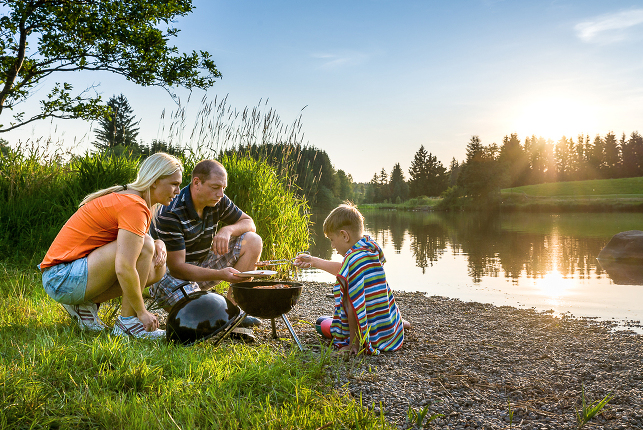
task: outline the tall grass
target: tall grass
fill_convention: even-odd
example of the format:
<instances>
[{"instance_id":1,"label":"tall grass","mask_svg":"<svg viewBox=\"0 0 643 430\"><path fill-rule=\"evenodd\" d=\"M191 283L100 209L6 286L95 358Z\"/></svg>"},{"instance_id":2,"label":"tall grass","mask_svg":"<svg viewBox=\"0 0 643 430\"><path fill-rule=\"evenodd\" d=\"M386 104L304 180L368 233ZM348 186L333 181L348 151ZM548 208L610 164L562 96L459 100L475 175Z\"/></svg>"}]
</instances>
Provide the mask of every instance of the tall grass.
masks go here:
<instances>
[{"instance_id":1,"label":"tall grass","mask_svg":"<svg viewBox=\"0 0 643 430\"><path fill-rule=\"evenodd\" d=\"M0 156L0 258L8 258L37 259L43 256L44 252L67 219L74 213L83 197L93 191L113 185L131 182L136 176L138 159L102 155L98 154L78 157L37 142L18 145Z\"/></svg>"},{"instance_id":2,"label":"tall grass","mask_svg":"<svg viewBox=\"0 0 643 430\"><path fill-rule=\"evenodd\" d=\"M326 153L306 144L302 127L302 117L301 113L289 124L284 122L274 109L268 106L268 100L260 101L257 106L238 110L228 104L227 97L209 100L204 97L201 101L200 108L196 113L190 130L188 109L189 103L180 106L168 115L169 127L162 126L160 139L175 147L185 147L191 158L218 158L235 153L245 158L250 157L268 162L278 175L284 180L287 187L298 195L305 196L309 202L315 203L320 192L327 188L333 188L334 179L334 171ZM166 115L164 111L162 118L164 123Z\"/></svg>"},{"instance_id":3,"label":"tall grass","mask_svg":"<svg viewBox=\"0 0 643 430\"><path fill-rule=\"evenodd\" d=\"M33 261L40 259L62 226L73 213L84 196L98 189L134 181L140 159L132 155L90 154L75 156L36 142L31 144L22 144L0 155L0 258L16 258L16 249L22 259ZM223 112L231 112L223 100L213 112L215 124L205 121L205 114L212 114L212 106L206 103L198 116L203 126L192 131L182 158L185 169L183 185L188 185L193 166L203 158L218 158L228 170L228 188L226 192L238 206L253 218L264 241L263 259L292 258L297 252L308 248L309 205L300 195L289 172L293 171L291 161L286 159L278 173L264 161L240 156L234 152L223 154L222 148L243 142L263 141L270 138L285 139L286 143L296 141L296 129L283 126L273 110L263 116L255 110L233 115L232 120L239 116L242 122L223 125ZM183 112L179 111L171 128L170 140L182 138L185 134L178 119ZM190 147L194 142L190 139L195 139L201 143Z\"/></svg>"}]
</instances>

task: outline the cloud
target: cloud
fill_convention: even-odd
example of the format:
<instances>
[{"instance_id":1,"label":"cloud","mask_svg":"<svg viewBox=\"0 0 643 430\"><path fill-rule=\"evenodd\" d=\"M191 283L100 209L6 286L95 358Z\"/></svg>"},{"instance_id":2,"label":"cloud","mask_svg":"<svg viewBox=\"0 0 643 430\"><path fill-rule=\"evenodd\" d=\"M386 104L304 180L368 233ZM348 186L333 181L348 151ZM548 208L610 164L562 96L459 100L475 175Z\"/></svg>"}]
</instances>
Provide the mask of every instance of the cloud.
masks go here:
<instances>
[{"instance_id":1,"label":"cloud","mask_svg":"<svg viewBox=\"0 0 643 430\"><path fill-rule=\"evenodd\" d=\"M579 38L587 42L608 43L625 39L627 36L626 31L635 26L643 24L643 9L634 9L611 14L603 15L587 21L579 23L574 27L577 33Z\"/></svg>"},{"instance_id":2,"label":"cloud","mask_svg":"<svg viewBox=\"0 0 643 430\"><path fill-rule=\"evenodd\" d=\"M357 65L364 62L368 57L368 55L360 52L345 52L337 54L326 53L312 54L311 56L322 61L321 68L330 69L334 69L349 66Z\"/></svg>"}]
</instances>

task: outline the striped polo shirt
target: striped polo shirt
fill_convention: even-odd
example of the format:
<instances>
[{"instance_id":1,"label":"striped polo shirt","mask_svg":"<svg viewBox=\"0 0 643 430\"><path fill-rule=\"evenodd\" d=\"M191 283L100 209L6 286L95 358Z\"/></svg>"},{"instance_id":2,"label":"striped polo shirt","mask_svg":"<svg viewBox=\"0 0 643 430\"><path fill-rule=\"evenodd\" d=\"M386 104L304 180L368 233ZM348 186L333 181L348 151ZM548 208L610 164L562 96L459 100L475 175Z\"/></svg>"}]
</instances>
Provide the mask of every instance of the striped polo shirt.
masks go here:
<instances>
[{"instance_id":1,"label":"striped polo shirt","mask_svg":"<svg viewBox=\"0 0 643 430\"><path fill-rule=\"evenodd\" d=\"M205 207L203 211L203 218L199 217L194 207L190 191L190 185L188 185L166 206L156 215L150 231L153 238L163 240L168 251L175 251L186 250L186 263L199 263L207 256L212 244L213 237L216 233L219 221L223 221L226 225L233 224L244 214L226 195L213 207Z\"/></svg>"}]
</instances>

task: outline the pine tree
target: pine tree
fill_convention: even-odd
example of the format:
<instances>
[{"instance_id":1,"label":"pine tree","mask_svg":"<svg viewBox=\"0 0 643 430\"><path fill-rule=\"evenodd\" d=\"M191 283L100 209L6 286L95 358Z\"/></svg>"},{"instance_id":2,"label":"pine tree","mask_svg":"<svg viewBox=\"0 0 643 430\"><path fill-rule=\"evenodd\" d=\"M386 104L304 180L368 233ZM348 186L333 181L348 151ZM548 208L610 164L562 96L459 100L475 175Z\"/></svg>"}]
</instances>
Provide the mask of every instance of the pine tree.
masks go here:
<instances>
[{"instance_id":1,"label":"pine tree","mask_svg":"<svg viewBox=\"0 0 643 430\"><path fill-rule=\"evenodd\" d=\"M458 176L460 172L461 168L461 166L459 162L453 157L449 167L448 174L449 179L448 184L451 187L456 185Z\"/></svg>"},{"instance_id":2,"label":"pine tree","mask_svg":"<svg viewBox=\"0 0 643 430\"><path fill-rule=\"evenodd\" d=\"M389 186L391 193L391 202L397 202L399 197L400 202L405 201L408 196L408 186L404 178L404 174L400 165L400 163L396 163L391 173Z\"/></svg>"},{"instance_id":3,"label":"pine tree","mask_svg":"<svg viewBox=\"0 0 643 430\"><path fill-rule=\"evenodd\" d=\"M605 137L604 142L604 153L605 161L603 178L616 178L618 174L618 170L620 159L620 152L618 142L616 137L614 133L610 131Z\"/></svg>"},{"instance_id":4,"label":"pine tree","mask_svg":"<svg viewBox=\"0 0 643 430\"><path fill-rule=\"evenodd\" d=\"M420 148L416 153L409 169L409 173L410 177L409 182L410 193L411 197L417 197L422 195L426 195L425 185L428 179L428 173L427 169L428 159L428 154L422 144Z\"/></svg>"},{"instance_id":5,"label":"pine tree","mask_svg":"<svg viewBox=\"0 0 643 430\"><path fill-rule=\"evenodd\" d=\"M106 105L110 107L111 113L109 117L103 117L99 122L100 128L94 130L96 133L96 140L94 144L98 149L102 151L119 146L138 148L136 141L139 129L138 125L140 121L135 121L135 117L126 97L122 93L118 97L112 96Z\"/></svg>"}]
</instances>

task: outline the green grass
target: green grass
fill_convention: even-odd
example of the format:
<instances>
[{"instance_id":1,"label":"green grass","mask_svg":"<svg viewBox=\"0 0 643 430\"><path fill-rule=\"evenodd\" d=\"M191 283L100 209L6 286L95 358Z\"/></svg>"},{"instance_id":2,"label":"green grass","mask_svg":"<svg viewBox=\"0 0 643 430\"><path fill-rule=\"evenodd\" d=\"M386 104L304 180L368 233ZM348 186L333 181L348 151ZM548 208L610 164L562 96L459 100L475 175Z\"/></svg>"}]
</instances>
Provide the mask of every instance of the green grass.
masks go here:
<instances>
[{"instance_id":1,"label":"green grass","mask_svg":"<svg viewBox=\"0 0 643 430\"><path fill-rule=\"evenodd\" d=\"M332 389L332 372L346 370L341 362L336 362L324 348L320 354L299 351L296 347L285 349L272 345L246 345L226 341L216 349L206 342L192 347L182 347L154 341L121 339L107 333L93 334L79 331L62 309L43 292L39 274L36 270L0 263L0 291L3 297L0 307L0 428L23 429L63 428L68 429L168 429L172 428L209 429L283 429L287 428L316 429L325 425L329 428L354 429L393 428L370 409Z\"/></svg>"},{"instance_id":2,"label":"green grass","mask_svg":"<svg viewBox=\"0 0 643 430\"><path fill-rule=\"evenodd\" d=\"M550 183L510 188L501 190L503 195L510 194L526 194L527 196L542 197L588 198L593 197L632 198L643 199L643 177L629 178L579 181Z\"/></svg>"},{"instance_id":3,"label":"green grass","mask_svg":"<svg viewBox=\"0 0 643 430\"><path fill-rule=\"evenodd\" d=\"M501 190L501 204L502 210L514 210L549 213L564 212L643 212L643 177L616 179L594 180L540 184L506 189Z\"/></svg>"},{"instance_id":4,"label":"green grass","mask_svg":"<svg viewBox=\"0 0 643 430\"><path fill-rule=\"evenodd\" d=\"M375 210L386 209L409 210L427 210L439 204L442 199L438 197L434 197L420 196L421 197L412 198L402 203L381 203L359 204L359 210Z\"/></svg>"}]
</instances>

